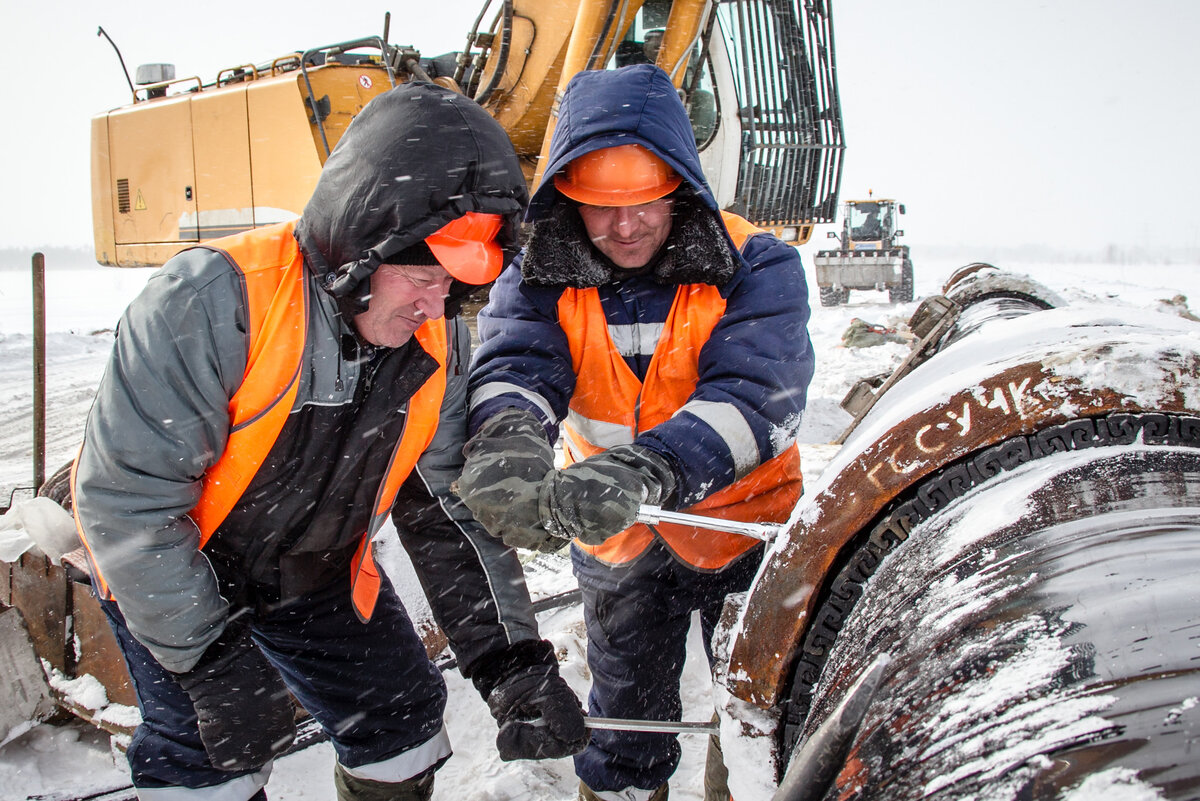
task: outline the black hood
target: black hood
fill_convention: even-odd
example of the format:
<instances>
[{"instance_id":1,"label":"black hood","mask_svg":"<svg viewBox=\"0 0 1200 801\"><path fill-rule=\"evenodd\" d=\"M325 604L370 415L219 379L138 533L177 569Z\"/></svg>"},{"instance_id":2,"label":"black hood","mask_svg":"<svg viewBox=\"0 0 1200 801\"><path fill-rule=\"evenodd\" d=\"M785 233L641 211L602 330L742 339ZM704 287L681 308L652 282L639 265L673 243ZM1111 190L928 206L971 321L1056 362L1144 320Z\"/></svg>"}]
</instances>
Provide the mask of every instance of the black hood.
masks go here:
<instances>
[{"instance_id":1,"label":"black hood","mask_svg":"<svg viewBox=\"0 0 1200 801\"><path fill-rule=\"evenodd\" d=\"M502 127L473 100L433 84L412 81L374 98L351 123L324 165L319 181L295 230L308 265L345 310L355 313L365 310L370 278L379 265L468 211L502 214L506 220L499 237L507 262L516 254L519 219L528 200L526 183L512 145Z\"/></svg>"}]
</instances>

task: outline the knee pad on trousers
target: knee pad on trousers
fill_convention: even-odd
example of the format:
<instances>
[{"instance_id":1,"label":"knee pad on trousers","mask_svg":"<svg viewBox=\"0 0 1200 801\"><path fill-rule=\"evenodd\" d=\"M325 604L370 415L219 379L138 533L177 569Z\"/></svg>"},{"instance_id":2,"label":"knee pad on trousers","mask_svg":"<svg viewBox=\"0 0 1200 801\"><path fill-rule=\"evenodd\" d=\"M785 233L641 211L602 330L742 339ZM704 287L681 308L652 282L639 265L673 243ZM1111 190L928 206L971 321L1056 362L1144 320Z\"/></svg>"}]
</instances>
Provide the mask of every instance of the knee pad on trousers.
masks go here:
<instances>
[{"instance_id":1,"label":"knee pad on trousers","mask_svg":"<svg viewBox=\"0 0 1200 801\"><path fill-rule=\"evenodd\" d=\"M651 791L632 787L621 790L595 791L581 781L579 787L578 801L668 801L669 789L668 783L664 783L657 788Z\"/></svg>"},{"instance_id":2,"label":"knee pad on trousers","mask_svg":"<svg viewBox=\"0 0 1200 801\"><path fill-rule=\"evenodd\" d=\"M335 764L335 784L338 801L430 801L433 793L435 768L431 768L413 777L400 782L384 782L356 777L347 772L340 764Z\"/></svg>"}]
</instances>

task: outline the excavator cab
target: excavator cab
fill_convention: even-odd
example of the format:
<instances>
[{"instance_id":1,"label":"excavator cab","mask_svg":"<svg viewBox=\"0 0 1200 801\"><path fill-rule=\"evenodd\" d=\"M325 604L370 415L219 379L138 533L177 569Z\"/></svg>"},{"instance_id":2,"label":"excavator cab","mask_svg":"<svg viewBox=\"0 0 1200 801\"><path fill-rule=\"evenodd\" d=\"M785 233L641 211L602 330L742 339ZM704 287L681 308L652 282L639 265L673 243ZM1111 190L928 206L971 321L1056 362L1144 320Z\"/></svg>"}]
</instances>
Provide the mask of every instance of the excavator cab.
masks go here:
<instances>
[{"instance_id":1,"label":"excavator cab","mask_svg":"<svg viewBox=\"0 0 1200 801\"><path fill-rule=\"evenodd\" d=\"M689 55L681 91L692 125L698 149L704 150L710 142L717 127L717 114L715 82L710 69L702 58L698 42ZM666 20L661 11L657 14L653 13L656 9L661 9L666 3L647 3L637 15L625 38L618 45L614 57L607 66L612 69L643 63L655 64L665 33L665 27L651 27L647 29L647 25L665 25Z\"/></svg>"}]
</instances>

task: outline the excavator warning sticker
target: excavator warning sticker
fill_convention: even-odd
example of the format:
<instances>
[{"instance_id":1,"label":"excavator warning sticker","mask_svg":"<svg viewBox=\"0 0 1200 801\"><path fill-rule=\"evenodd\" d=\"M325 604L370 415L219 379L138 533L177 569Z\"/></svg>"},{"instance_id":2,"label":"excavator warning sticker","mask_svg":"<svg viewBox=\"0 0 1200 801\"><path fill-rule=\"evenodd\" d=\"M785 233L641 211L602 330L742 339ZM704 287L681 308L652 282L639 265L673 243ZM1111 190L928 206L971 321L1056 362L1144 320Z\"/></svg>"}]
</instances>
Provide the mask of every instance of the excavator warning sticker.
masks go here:
<instances>
[{"instance_id":1,"label":"excavator warning sticker","mask_svg":"<svg viewBox=\"0 0 1200 801\"><path fill-rule=\"evenodd\" d=\"M142 194L141 190L139 188L137 195L134 208L137 210L146 210L147 207Z\"/></svg>"},{"instance_id":2,"label":"excavator warning sticker","mask_svg":"<svg viewBox=\"0 0 1200 801\"><path fill-rule=\"evenodd\" d=\"M371 77L368 75L364 74L359 76L359 81L360 85L365 89L370 89L373 84Z\"/></svg>"}]
</instances>

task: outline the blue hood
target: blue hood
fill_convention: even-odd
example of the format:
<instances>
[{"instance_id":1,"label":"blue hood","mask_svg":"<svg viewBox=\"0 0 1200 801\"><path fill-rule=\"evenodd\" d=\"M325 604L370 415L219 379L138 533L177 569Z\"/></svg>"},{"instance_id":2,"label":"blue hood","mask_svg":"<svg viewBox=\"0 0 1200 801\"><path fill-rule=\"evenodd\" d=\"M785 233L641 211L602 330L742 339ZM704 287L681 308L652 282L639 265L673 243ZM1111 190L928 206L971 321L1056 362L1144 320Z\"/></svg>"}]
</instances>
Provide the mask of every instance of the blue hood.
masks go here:
<instances>
[{"instance_id":1,"label":"blue hood","mask_svg":"<svg viewBox=\"0 0 1200 801\"><path fill-rule=\"evenodd\" d=\"M714 197L703 175L692 129L687 113L672 82L662 69L648 64L638 64L614 70L594 70L577 73L569 82L560 104L558 121L552 137L547 168L526 212L526 220L532 222L544 218L553 206L558 193L551 178L569 162L591 151L624 144L640 144L664 159L692 188L699 199L713 211L718 211Z\"/></svg>"}]
</instances>

